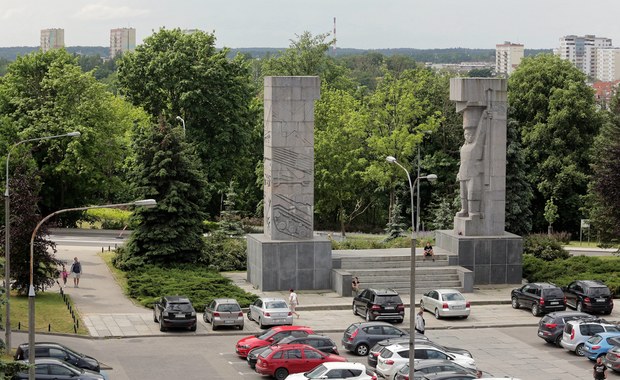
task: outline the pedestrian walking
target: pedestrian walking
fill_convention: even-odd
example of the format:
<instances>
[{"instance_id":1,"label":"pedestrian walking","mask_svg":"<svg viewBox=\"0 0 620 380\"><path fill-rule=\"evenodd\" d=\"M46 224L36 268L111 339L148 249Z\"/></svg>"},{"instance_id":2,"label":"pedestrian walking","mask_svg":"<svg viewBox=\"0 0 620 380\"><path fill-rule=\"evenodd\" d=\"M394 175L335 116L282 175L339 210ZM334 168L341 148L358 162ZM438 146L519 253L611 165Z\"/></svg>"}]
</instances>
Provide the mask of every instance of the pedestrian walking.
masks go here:
<instances>
[{"instance_id":1,"label":"pedestrian walking","mask_svg":"<svg viewBox=\"0 0 620 380\"><path fill-rule=\"evenodd\" d=\"M593 368L593 376L594 380L602 380L607 379L607 375L606 370L607 370L606 366L602 363L602 357L599 356L597 359L595 364Z\"/></svg>"},{"instance_id":2,"label":"pedestrian walking","mask_svg":"<svg viewBox=\"0 0 620 380\"><path fill-rule=\"evenodd\" d=\"M62 278L63 283L63 287L66 287L67 279L69 274L68 273L64 264L62 264L61 278Z\"/></svg>"},{"instance_id":3,"label":"pedestrian walking","mask_svg":"<svg viewBox=\"0 0 620 380\"><path fill-rule=\"evenodd\" d=\"M416 314L415 319L415 331L421 334L424 334L425 330L425 321L423 317L424 309L420 308L418 313Z\"/></svg>"},{"instance_id":4,"label":"pedestrian walking","mask_svg":"<svg viewBox=\"0 0 620 380\"><path fill-rule=\"evenodd\" d=\"M290 289L289 300L290 308L292 313L296 315L299 320L300 316L296 311L296 308L299 303L298 297L293 288Z\"/></svg>"},{"instance_id":5,"label":"pedestrian walking","mask_svg":"<svg viewBox=\"0 0 620 380\"><path fill-rule=\"evenodd\" d=\"M353 291L355 296L357 296L359 294L360 286L360 282L358 277L356 276L355 276L352 281L352 291Z\"/></svg>"},{"instance_id":6,"label":"pedestrian walking","mask_svg":"<svg viewBox=\"0 0 620 380\"><path fill-rule=\"evenodd\" d=\"M82 273L82 270L81 263L79 262L77 257L75 257L70 269L70 272L72 275L74 283L74 287L77 288L79 287L80 278Z\"/></svg>"}]
</instances>

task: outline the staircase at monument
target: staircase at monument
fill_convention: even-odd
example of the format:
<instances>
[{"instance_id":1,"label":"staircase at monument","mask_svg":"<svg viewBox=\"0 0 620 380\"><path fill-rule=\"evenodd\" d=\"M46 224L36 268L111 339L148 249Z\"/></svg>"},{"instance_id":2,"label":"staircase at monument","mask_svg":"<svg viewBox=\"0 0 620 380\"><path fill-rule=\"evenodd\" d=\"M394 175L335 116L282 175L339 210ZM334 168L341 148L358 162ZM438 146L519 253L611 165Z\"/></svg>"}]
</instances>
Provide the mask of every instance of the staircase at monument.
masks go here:
<instances>
[{"instance_id":1,"label":"staircase at monument","mask_svg":"<svg viewBox=\"0 0 620 380\"><path fill-rule=\"evenodd\" d=\"M410 294L410 256L407 249L392 250L346 251L333 251L332 256L333 268L347 272L359 278L362 288L391 288L402 294ZM434 262L430 259L424 260L419 252L416 257L416 294L422 294L432 289L445 288L452 288L464 291L459 275L459 267L449 265L448 254L444 253L436 253Z\"/></svg>"}]
</instances>

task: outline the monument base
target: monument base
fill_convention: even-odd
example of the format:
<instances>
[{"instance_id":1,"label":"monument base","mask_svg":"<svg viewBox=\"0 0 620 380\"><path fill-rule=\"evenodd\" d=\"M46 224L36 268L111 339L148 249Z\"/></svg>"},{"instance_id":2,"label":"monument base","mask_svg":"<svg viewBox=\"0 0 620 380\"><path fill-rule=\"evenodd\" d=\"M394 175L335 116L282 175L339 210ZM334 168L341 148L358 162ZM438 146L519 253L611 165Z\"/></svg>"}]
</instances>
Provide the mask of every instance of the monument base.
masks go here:
<instances>
[{"instance_id":1,"label":"monument base","mask_svg":"<svg viewBox=\"0 0 620 380\"><path fill-rule=\"evenodd\" d=\"M331 242L322 236L307 240L279 241L272 240L263 234L252 234L247 236L247 280L262 291L273 291L293 289L308 290L331 289L331 281L332 259L331 250Z\"/></svg>"},{"instance_id":2,"label":"monument base","mask_svg":"<svg viewBox=\"0 0 620 380\"><path fill-rule=\"evenodd\" d=\"M474 275L474 285L501 284L522 284L522 264L523 242L522 237L506 232L499 236L466 236L460 235L450 230L435 230L436 241L435 245L458 256L458 265L473 271Z\"/></svg>"}]
</instances>

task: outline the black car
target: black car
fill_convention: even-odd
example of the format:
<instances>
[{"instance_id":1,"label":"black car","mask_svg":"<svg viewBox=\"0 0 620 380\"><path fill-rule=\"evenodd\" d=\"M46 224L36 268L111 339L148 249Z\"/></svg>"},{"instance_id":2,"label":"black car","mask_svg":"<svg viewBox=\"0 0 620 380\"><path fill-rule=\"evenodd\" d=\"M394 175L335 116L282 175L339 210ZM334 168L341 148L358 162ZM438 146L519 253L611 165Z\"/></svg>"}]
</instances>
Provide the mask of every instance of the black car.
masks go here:
<instances>
[{"instance_id":1,"label":"black car","mask_svg":"<svg viewBox=\"0 0 620 380\"><path fill-rule=\"evenodd\" d=\"M581 312L568 310L568 311L553 312L543 316L539 322L538 329L538 336L548 342L554 344L558 347L561 347L560 343L562 339L564 327L567 321L586 319L595 321L599 321L601 320L589 314Z\"/></svg>"},{"instance_id":2,"label":"black car","mask_svg":"<svg viewBox=\"0 0 620 380\"><path fill-rule=\"evenodd\" d=\"M566 302L563 291L554 284L546 283L531 283L525 285L520 288L511 290L511 303L513 308L517 309L521 307L530 308L533 315L538 316L542 314L554 311L564 311L566 308Z\"/></svg>"},{"instance_id":3,"label":"black car","mask_svg":"<svg viewBox=\"0 0 620 380\"><path fill-rule=\"evenodd\" d=\"M272 344L284 345L285 344L305 344L313 347L320 351L330 354L340 355L339 354L336 344L328 337L321 335L311 334L306 336L301 337L287 336ZM270 347L268 346L256 348L250 351L246 359L251 368L255 368L258 357L264 351Z\"/></svg>"},{"instance_id":4,"label":"black car","mask_svg":"<svg viewBox=\"0 0 620 380\"><path fill-rule=\"evenodd\" d=\"M35 379L42 379L67 380L103 380L105 379L103 375L97 372L76 367L64 361L53 358L35 358ZM12 378L18 380L29 379L28 371L18 373Z\"/></svg>"},{"instance_id":5,"label":"black car","mask_svg":"<svg viewBox=\"0 0 620 380\"><path fill-rule=\"evenodd\" d=\"M96 359L77 352L63 345L52 342L35 342L35 361L39 358L53 358L61 360L79 368L85 369L97 372L100 372L100 364ZM29 356L29 346L27 342L23 344L19 345L14 356L14 360L28 360Z\"/></svg>"},{"instance_id":6,"label":"black car","mask_svg":"<svg viewBox=\"0 0 620 380\"><path fill-rule=\"evenodd\" d=\"M364 322L360 323L355 323L349 326L344 333L341 342L345 349L354 353L359 356L368 356L369 348L375 345L377 342L388 339L409 336L408 332L400 329L385 322Z\"/></svg>"},{"instance_id":7,"label":"black car","mask_svg":"<svg viewBox=\"0 0 620 380\"><path fill-rule=\"evenodd\" d=\"M377 358L384 347L395 344L407 345L409 342L409 336L401 338L388 339L378 342L370 349L367 361L369 366L376 369L377 362ZM443 346L437 343L431 341L423 335L416 333L415 344L423 344L426 346L432 346L448 353L452 353L472 357L471 353L468 350L464 349Z\"/></svg>"},{"instance_id":8,"label":"black car","mask_svg":"<svg viewBox=\"0 0 620 380\"><path fill-rule=\"evenodd\" d=\"M567 287L563 288L566 299L567 306L574 308L578 311L589 312L601 312L605 314L610 314L613 309L613 299L610 289L603 283L599 281L585 280L579 280L571 282Z\"/></svg>"},{"instance_id":9,"label":"black car","mask_svg":"<svg viewBox=\"0 0 620 380\"><path fill-rule=\"evenodd\" d=\"M358 314L365 317L366 321L383 320L390 320L400 323L404 320L405 314L405 307L399 295L396 291L389 289L373 289L369 288L364 290L353 299L352 309L354 314Z\"/></svg>"},{"instance_id":10,"label":"black car","mask_svg":"<svg viewBox=\"0 0 620 380\"><path fill-rule=\"evenodd\" d=\"M192 331L196 331L197 325L197 319L195 310L192 305L191 301L187 297L177 296L163 296L154 304L153 313L153 318L154 322L159 322L160 327L160 331L165 331L169 328L187 328Z\"/></svg>"}]
</instances>

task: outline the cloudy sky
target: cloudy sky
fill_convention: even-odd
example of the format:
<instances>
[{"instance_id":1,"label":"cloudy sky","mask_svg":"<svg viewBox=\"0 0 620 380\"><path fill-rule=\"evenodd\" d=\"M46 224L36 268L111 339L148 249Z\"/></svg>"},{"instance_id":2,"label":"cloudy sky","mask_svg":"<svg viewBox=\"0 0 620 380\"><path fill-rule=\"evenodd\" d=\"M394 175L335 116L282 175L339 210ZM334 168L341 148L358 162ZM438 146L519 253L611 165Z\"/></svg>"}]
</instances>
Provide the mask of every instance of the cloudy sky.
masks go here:
<instances>
[{"instance_id":1,"label":"cloudy sky","mask_svg":"<svg viewBox=\"0 0 620 380\"><path fill-rule=\"evenodd\" d=\"M41 28L64 28L66 45L109 46L109 29L119 27L136 27L137 43L161 27L215 31L218 47L286 47L296 35L309 30L312 34L331 33L333 26L333 16L337 18L337 43L339 47L364 48L448 48L452 47L491 48L504 41L523 43L528 48L552 48L558 46L558 37L569 34L592 34L612 38L615 46L620 46L620 0L499 0L217 0L0 0L0 46L38 46Z\"/></svg>"}]
</instances>

